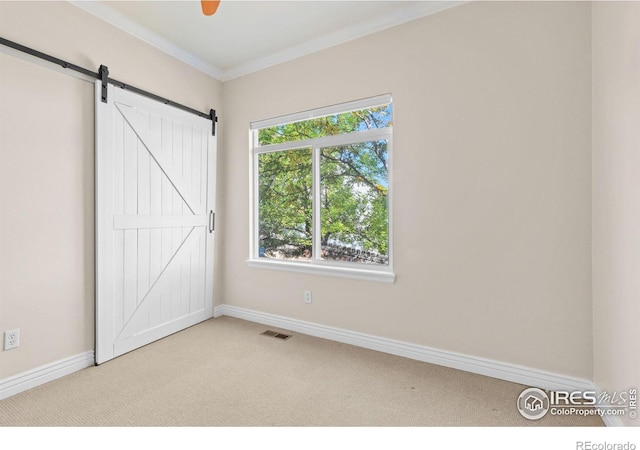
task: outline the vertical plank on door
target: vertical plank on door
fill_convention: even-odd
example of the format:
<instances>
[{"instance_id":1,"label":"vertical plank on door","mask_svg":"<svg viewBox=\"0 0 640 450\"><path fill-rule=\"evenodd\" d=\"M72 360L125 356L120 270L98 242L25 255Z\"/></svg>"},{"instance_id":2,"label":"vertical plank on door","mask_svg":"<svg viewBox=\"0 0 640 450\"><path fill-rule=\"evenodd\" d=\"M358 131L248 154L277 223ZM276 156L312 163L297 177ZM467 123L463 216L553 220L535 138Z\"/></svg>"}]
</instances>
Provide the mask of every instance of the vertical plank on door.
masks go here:
<instances>
[{"instance_id":1,"label":"vertical plank on door","mask_svg":"<svg viewBox=\"0 0 640 450\"><path fill-rule=\"evenodd\" d=\"M192 147L193 139L191 126L187 124L183 124L182 128L183 136L182 170L182 175L183 185L185 189L191 189L192 153ZM184 213L189 213L192 211L185 210ZM191 192L186 192L186 194L191 194ZM197 211L193 211L193 213L197 213Z\"/></svg>"},{"instance_id":2,"label":"vertical plank on door","mask_svg":"<svg viewBox=\"0 0 640 450\"><path fill-rule=\"evenodd\" d=\"M113 243L114 247L113 252L114 294L113 305L113 335L117 336L124 324L124 272L122 263L124 259L124 230L114 230ZM114 215L120 215L124 213L124 129L126 125L121 114L114 108L113 112L114 132L114 151L113 155L114 159Z\"/></svg>"},{"instance_id":3,"label":"vertical plank on door","mask_svg":"<svg viewBox=\"0 0 640 450\"><path fill-rule=\"evenodd\" d=\"M182 262L181 258L176 258L172 263L170 275L171 283L171 317L175 319L181 316L182 309L181 306L181 270ZM183 147L182 138L182 123L172 122L173 136L172 144L173 166L175 170L176 177L181 179L182 175L182 151ZM173 214L183 214L183 200L175 189L173 192ZM179 248L182 243L182 229L176 226L172 231L173 250L174 252Z\"/></svg>"},{"instance_id":4,"label":"vertical plank on door","mask_svg":"<svg viewBox=\"0 0 640 450\"><path fill-rule=\"evenodd\" d=\"M137 286L138 230L134 229L128 229L124 231L124 253L123 257L124 275L124 284L123 307L125 325L129 319L130 320L137 306ZM124 214L131 215L137 214L137 181L138 175L137 171L138 159L137 155L138 149L138 141L137 137L129 124L125 122L124 131L124 163L123 167L124 187Z\"/></svg>"},{"instance_id":5,"label":"vertical plank on door","mask_svg":"<svg viewBox=\"0 0 640 450\"><path fill-rule=\"evenodd\" d=\"M180 317L189 314L190 301L189 299L190 291L190 275L191 267L190 263L191 249L191 239L187 238L187 237L192 229L187 227L182 227L183 234L185 237L183 244L185 247L181 260L180 279Z\"/></svg>"},{"instance_id":6,"label":"vertical plank on door","mask_svg":"<svg viewBox=\"0 0 640 450\"><path fill-rule=\"evenodd\" d=\"M183 227L182 236L184 240L189 239L185 243L187 246L183 263L181 279L181 315L187 315L191 312L190 307L190 291L191 263L190 259L191 249L191 238L190 233L194 230L189 227ZM191 189L191 169L192 171L191 160L193 139L192 132L192 126L186 124L182 124L183 145L182 160L182 178L184 189ZM187 215L192 211L185 207L182 212ZM185 194L191 194L189 191ZM197 213L196 209L193 213Z\"/></svg>"},{"instance_id":7,"label":"vertical plank on door","mask_svg":"<svg viewBox=\"0 0 640 450\"><path fill-rule=\"evenodd\" d=\"M150 215L158 215L162 214L162 183L161 170L155 161L151 158L150 163ZM155 228L150 230L150 283L153 284L160 275L162 268L162 228ZM155 300L149 314L149 325L152 327L162 323L161 315L162 301L160 292ZM150 117L150 132L155 136L159 137L158 143L162 141L161 118L157 115L153 113ZM157 150L162 152L162 146Z\"/></svg>"},{"instance_id":8,"label":"vertical plank on door","mask_svg":"<svg viewBox=\"0 0 640 450\"><path fill-rule=\"evenodd\" d=\"M208 201L207 198L207 188L208 190L207 181L208 145L208 137L205 131L203 129L201 132L202 137L201 156L201 187L200 185L201 193L201 202L203 206L203 212L207 215L206 206Z\"/></svg>"},{"instance_id":9,"label":"vertical plank on door","mask_svg":"<svg viewBox=\"0 0 640 450\"><path fill-rule=\"evenodd\" d=\"M200 288L202 272L202 262L203 258L202 251L202 233L204 229L201 227L194 230L194 235L191 240L192 244L191 255L191 266L190 293L190 311L197 311L203 309L202 296L203 295Z\"/></svg>"},{"instance_id":10,"label":"vertical plank on door","mask_svg":"<svg viewBox=\"0 0 640 450\"><path fill-rule=\"evenodd\" d=\"M183 141L182 124L180 123L172 122L173 133L172 148L172 161L176 176L182 181L183 175L182 169L183 165ZM174 189L174 214L182 214L187 212L183 210L183 201L178 192Z\"/></svg>"},{"instance_id":11,"label":"vertical plank on door","mask_svg":"<svg viewBox=\"0 0 640 450\"><path fill-rule=\"evenodd\" d=\"M195 212L198 214L202 214L204 210L202 203L202 198L201 196L202 192L200 188L201 184L201 176L202 176L200 168L201 160L202 139L201 130L192 127L193 142L191 148L192 155L191 159L192 163L191 168L191 181L190 188L191 186L192 197L197 204L198 208Z\"/></svg>"},{"instance_id":12,"label":"vertical plank on door","mask_svg":"<svg viewBox=\"0 0 640 450\"><path fill-rule=\"evenodd\" d=\"M149 289L150 283L150 229L140 228L138 232L137 299L136 306L139 306L143 301ZM138 173L137 188L138 205L137 212L138 215L150 215L150 155L148 150L142 142L138 141L137 162L138 166L137 175ZM136 314L136 320L137 324L136 329L140 331L147 329L149 326L148 314ZM149 129L149 114L139 111L139 116L145 118L145 126ZM152 298L145 301L152 301Z\"/></svg>"},{"instance_id":13,"label":"vertical plank on door","mask_svg":"<svg viewBox=\"0 0 640 450\"><path fill-rule=\"evenodd\" d=\"M164 324L172 318L171 303L172 293L170 287L170 283L171 277L169 271L163 275L160 306L161 320ZM163 156L172 161L173 147L173 125L172 121L163 117L161 121L161 152ZM161 177L161 207L163 215L169 215L173 214L173 205L174 195L173 188L167 176L163 173ZM161 266L163 271L171 259L173 252L173 231L169 228L162 228Z\"/></svg>"}]
</instances>

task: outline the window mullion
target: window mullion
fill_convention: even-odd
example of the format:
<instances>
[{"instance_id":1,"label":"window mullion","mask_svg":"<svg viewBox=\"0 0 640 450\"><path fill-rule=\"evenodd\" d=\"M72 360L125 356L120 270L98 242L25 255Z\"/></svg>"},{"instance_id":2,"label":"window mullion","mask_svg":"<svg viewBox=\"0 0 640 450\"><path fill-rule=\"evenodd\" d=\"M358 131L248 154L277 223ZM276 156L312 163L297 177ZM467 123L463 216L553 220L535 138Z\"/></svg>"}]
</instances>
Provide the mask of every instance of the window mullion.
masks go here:
<instances>
[{"instance_id":1,"label":"window mullion","mask_svg":"<svg viewBox=\"0 0 640 450\"><path fill-rule=\"evenodd\" d=\"M259 214L260 214L259 207L259 181L260 183L258 170L259 166L259 158L257 153L253 153L251 157L253 167L252 171L253 175L253 201L251 214L253 219L253 224L254 224L251 237L253 241L251 247L252 258L259 257L260 253L259 249L260 245L260 228L259 223L260 219Z\"/></svg>"},{"instance_id":2,"label":"window mullion","mask_svg":"<svg viewBox=\"0 0 640 450\"><path fill-rule=\"evenodd\" d=\"M321 203L320 168L320 147L313 147L313 151L312 168L313 172L312 181L312 191L313 191L312 206L312 262L320 261L321 243L321 226L320 207Z\"/></svg>"},{"instance_id":3,"label":"window mullion","mask_svg":"<svg viewBox=\"0 0 640 450\"><path fill-rule=\"evenodd\" d=\"M348 133L331 135L310 139L306 139L298 141L288 141L275 144L271 144L260 146L256 137L254 151L261 153L275 152L313 147L317 146L322 147L329 147L352 144L360 142L387 139L392 133L392 127L378 128L352 132Z\"/></svg>"}]
</instances>

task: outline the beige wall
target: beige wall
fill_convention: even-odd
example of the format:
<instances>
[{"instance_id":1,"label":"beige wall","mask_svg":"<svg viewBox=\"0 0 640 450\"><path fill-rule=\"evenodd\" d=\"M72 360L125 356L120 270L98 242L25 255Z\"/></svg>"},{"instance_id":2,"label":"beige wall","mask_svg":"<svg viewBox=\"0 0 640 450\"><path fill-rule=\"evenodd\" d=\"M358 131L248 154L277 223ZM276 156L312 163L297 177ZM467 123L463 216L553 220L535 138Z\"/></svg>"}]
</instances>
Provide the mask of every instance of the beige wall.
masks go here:
<instances>
[{"instance_id":1,"label":"beige wall","mask_svg":"<svg viewBox=\"0 0 640 450\"><path fill-rule=\"evenodd\" d=\"M611 392L640 387L640 305L640 139L638 132L640 121L640 4L633 2L595 3L593 7L593 274L594 358L594 380L601 389ZM640 425L639 421L623 417L627 425Z\"/></svg>"},{"instance_id":2,"label":"beige wall","mask_svg":"<svg viewBox=\"0 0 640 450\"><path fill-rule=\"evenodd\" d=\"M11 56L0 54L0 330L21 328L21 346L17 349L0 353L0 380L45 364L92 350L94 346L94 260L93 141L94 137L93 88L91 84ZM0 33L3 37L96 71L101 63L109 66L112 77L203 111L221 106L221 83L112 27L66 2L1 2L0 7Z\"/></svg>"},{"instance_id":3,"label":"beige wall","mask_svg":"<svg viewBox=\"0 0 640 450\"><path fill-rule=\"evenodd\" d=\"M591 64L590 7L589 3L521 2L476 3L468 4L269 69L224 83L225 143L222 160L224 195L223 299L226 304L588 379L592 373L591 261ZM248 268L248 122L388 92L394 94L393 209L396 281L393 285ZM305 289L313 290L313 305L302 302Z\"/></svg>"}]
</instances>

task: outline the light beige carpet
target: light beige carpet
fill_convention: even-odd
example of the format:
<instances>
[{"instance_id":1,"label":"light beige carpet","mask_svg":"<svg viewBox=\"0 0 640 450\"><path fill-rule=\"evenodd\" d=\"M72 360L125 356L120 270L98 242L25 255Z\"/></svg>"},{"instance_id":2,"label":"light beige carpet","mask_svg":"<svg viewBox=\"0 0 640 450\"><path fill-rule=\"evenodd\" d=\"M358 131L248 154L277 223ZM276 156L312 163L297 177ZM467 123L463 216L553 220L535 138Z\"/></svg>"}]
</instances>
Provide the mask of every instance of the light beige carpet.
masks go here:
<instances>
[{"instance_id":1,"label":"light beige carpet","mask_svg":"<svg viewBox=\"0 0 640 450\"><path fill-rule=\"evenodd\" d=\"M520 416L516 408L516 399L525 386L295 333L285 341L259 334L270 327L227 317L207 321L96 367L92 367L0 401L0 425L7 426L420 426L603 426L598 417L558 416L548 415L537 421L529 421Z\"/></svg>"}]
</instances>

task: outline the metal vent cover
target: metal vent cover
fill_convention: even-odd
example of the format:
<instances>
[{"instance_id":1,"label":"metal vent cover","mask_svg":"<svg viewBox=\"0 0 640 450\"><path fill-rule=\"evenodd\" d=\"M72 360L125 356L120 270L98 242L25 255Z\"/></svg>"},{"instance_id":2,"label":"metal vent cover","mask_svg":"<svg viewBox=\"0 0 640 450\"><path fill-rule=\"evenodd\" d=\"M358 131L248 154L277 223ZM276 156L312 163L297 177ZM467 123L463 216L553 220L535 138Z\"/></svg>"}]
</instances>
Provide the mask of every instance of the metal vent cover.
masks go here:
<instances>
[{"instance_id":1,"label":"metal vent cover","mask_svg":"<svg viewBox=\"0 0 640 450\"><path fill-rule=\"evenodd\" d=\"M263 332L262 331L261 335L264 335L277 338L282 340L286 340L290 338L292 336L290 335L270 330L267 330Z\"/></svg>"}]
</instances>

